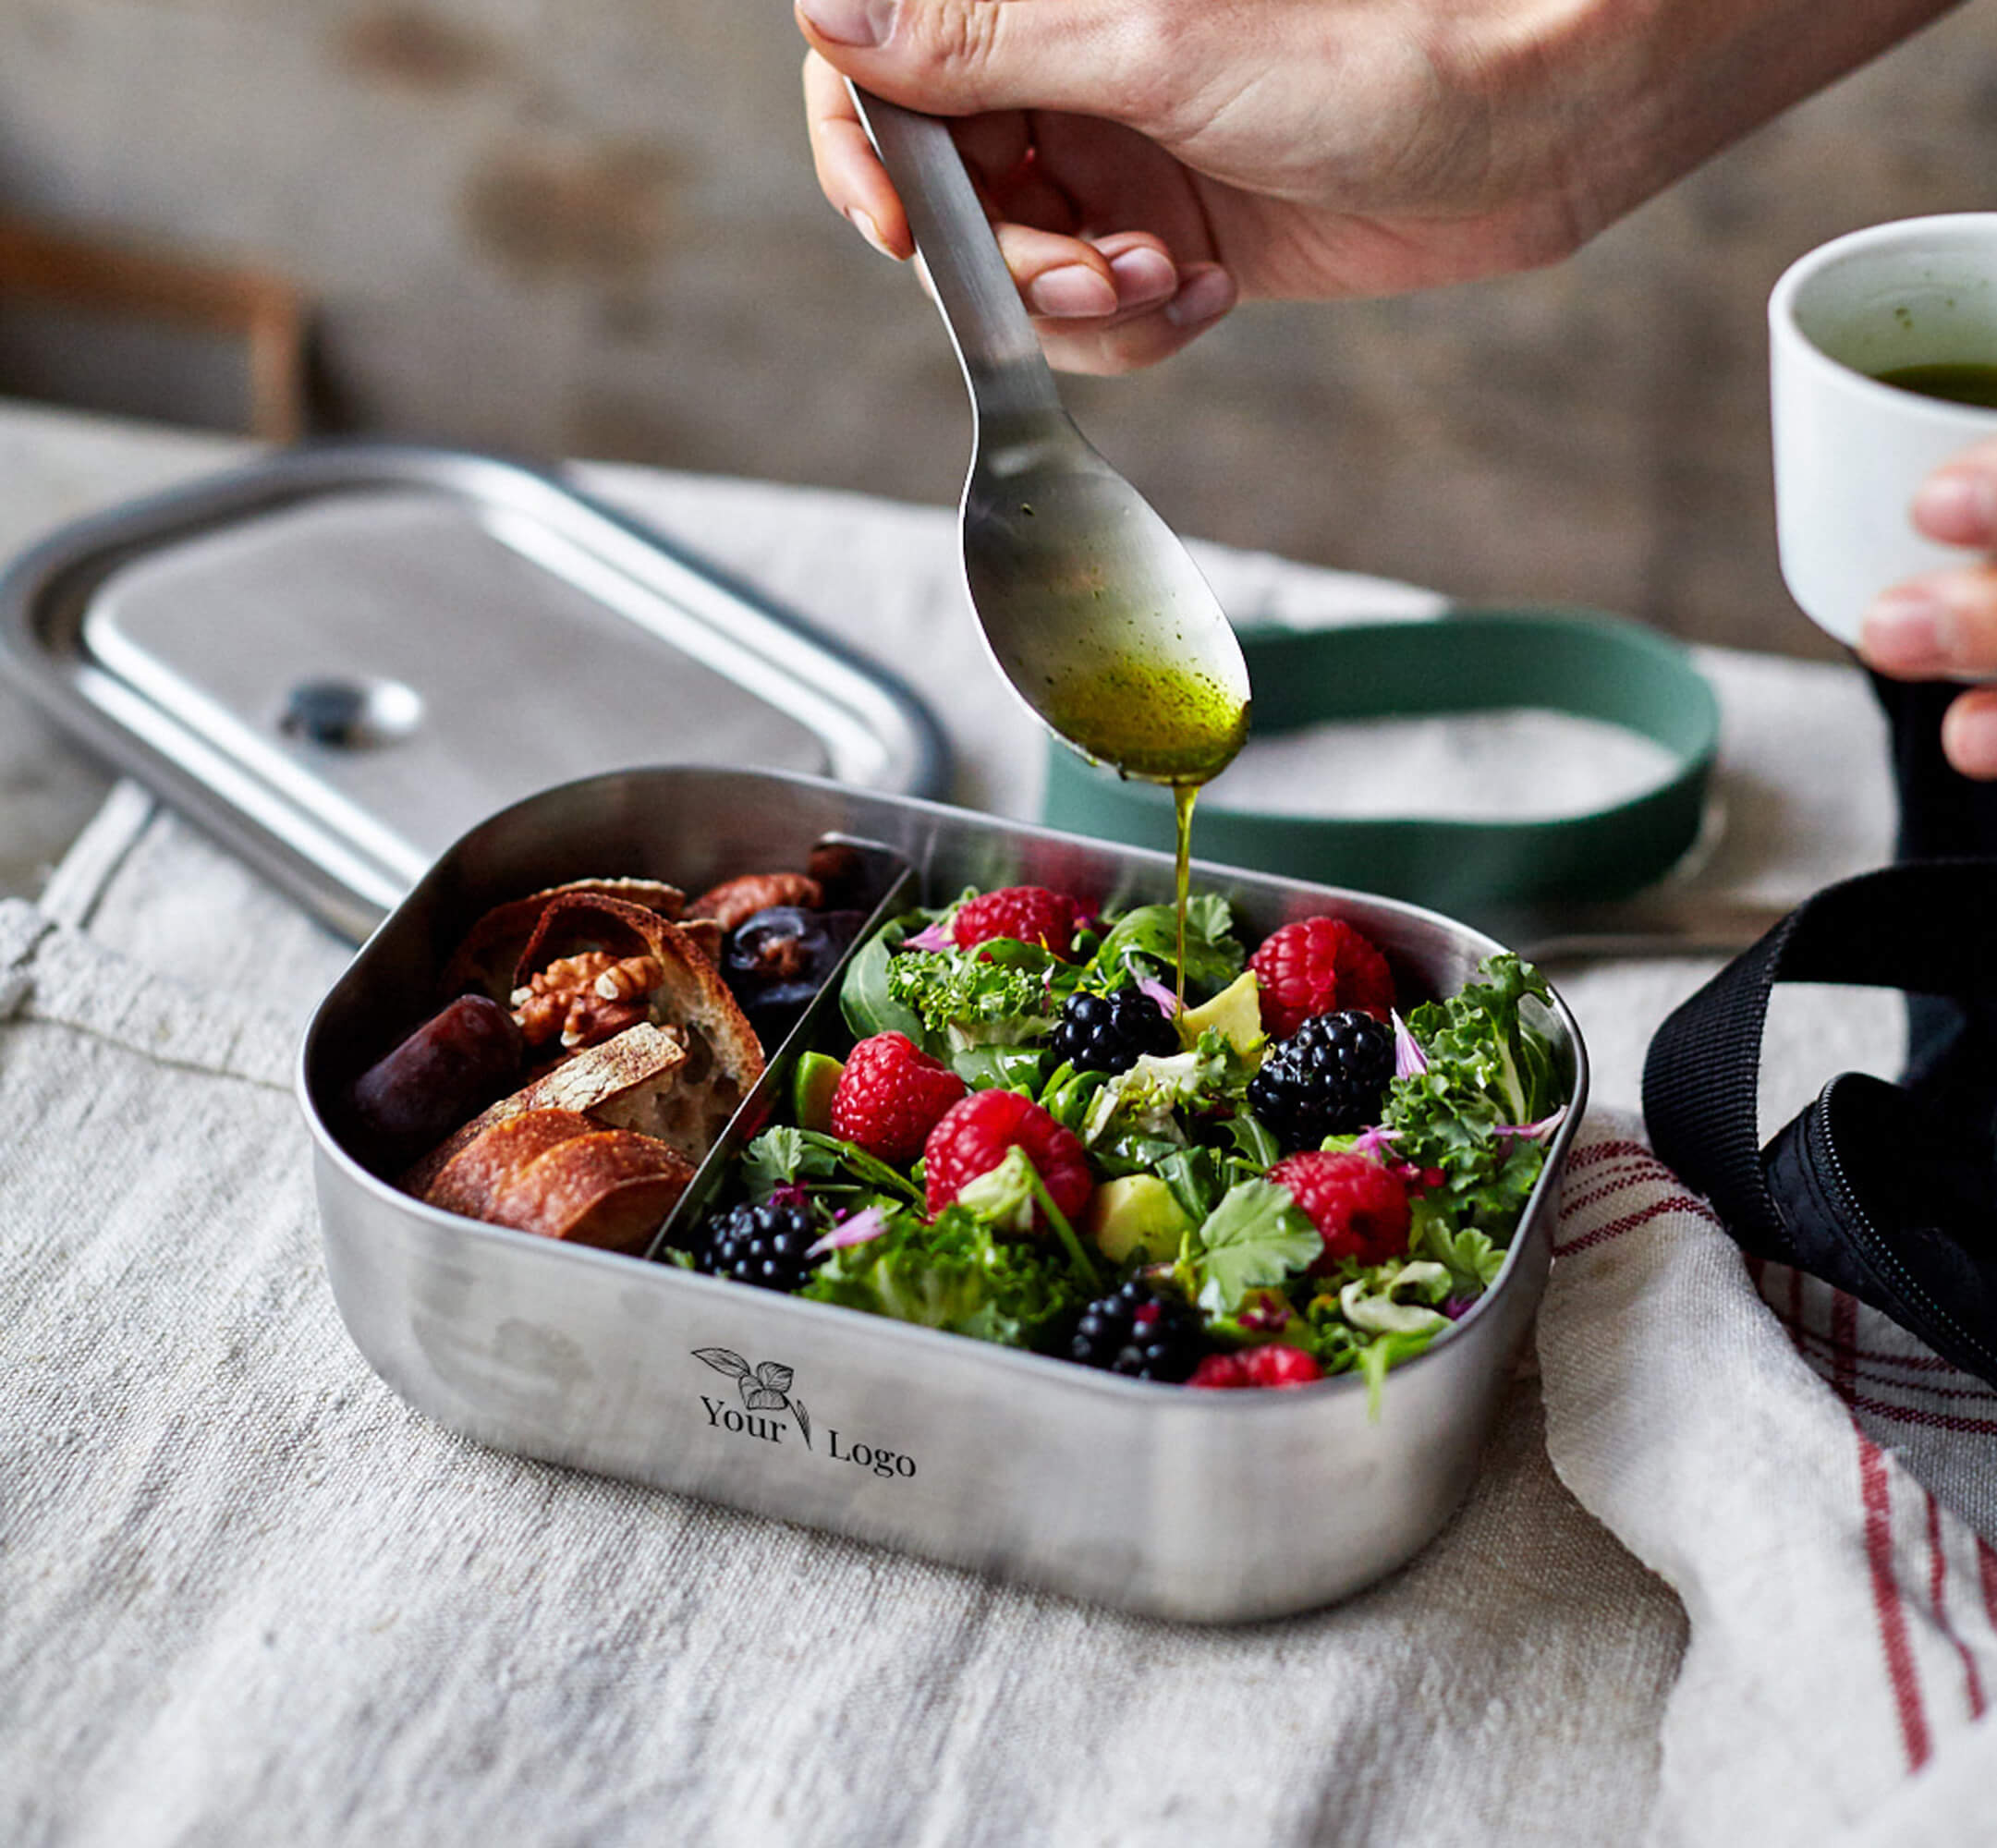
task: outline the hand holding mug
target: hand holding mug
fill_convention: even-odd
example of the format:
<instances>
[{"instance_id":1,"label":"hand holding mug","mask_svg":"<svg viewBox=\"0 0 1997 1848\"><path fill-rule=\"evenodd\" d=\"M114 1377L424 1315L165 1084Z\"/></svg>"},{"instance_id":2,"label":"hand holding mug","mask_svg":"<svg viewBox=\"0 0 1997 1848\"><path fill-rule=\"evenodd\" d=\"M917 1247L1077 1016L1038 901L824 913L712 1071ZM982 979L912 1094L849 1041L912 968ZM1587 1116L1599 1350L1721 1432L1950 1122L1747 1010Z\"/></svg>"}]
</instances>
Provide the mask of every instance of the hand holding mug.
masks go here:
<instances>
[{"instance_id":1,"label":"hand holding mug","mask_svg":"<svg viewBox=\"0 0 1997 1848\"><path fill-rule=\"evenodd\" d=\"M1979 548L1986 558L1930 571L1895 584L1877 596L1864 614L1858 644L1861 656L1873 669L1893 678L1917 680L1997 675L1997 437L1976 444L1940 468L1924 481L1911 505L1912 524L1922 535L1943 545ZM1950 705L1942 725L1942 747L1951 764L1965 776L1997 780L1997 685L1967 689Z\"/></svg>"},{"instance_id":2,"label":"hand holding mug","mask_svg":"<svg viewBox=\"0 0 1997 1848\"><path fill-rule=\"evenodd\" d=\"M1802 610L1884 675L1909 680L1997 681L1997 213L1967 213L1903 221L1848 234L1798 260L1779 281L1769 303L1777 535L1784 580ZM1968 688L1949 706L1942 738L1949 762L1965 776L1997 779L1997 684ZM1963 559L1965 545L1991 554L1979 564Z\"/></svg>"}]
</instances>

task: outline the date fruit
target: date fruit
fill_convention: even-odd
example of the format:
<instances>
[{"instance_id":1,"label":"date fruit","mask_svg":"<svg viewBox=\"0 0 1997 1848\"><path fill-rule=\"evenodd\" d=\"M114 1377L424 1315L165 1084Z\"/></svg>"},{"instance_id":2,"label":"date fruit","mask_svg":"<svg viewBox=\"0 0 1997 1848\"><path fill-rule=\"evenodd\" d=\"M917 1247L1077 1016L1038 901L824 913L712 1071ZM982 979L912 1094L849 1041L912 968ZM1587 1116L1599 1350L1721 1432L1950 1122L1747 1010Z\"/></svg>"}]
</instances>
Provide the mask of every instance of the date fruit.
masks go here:
<instances>
[{"instance_id":1,"label":"date fruit","mask_svg":"<svg viewBox=\"0 0 1997 1848\"><path fill-rule=\"evenodd\" d=\"M723 963L723 976L766 1048L774 1048L829 976L866 919L859 911L817 911L791 906L775 906L759 911L739 924L727 938Z\"/></svg>"},{"instance_id":2,"label":"date fruit","mask_svg":"<svg viewBox=\"0 0 1997 1848\"><path fill-rule=\"evenodd\" d=\"M360 1076L350 1095L354 1116L384 1161L400 1162L434 1145L510 1088L519 1072L525 1044L519 1027L506 1009L484 994L468 994L454 1001Z\"/></svg>"}]
</instances>

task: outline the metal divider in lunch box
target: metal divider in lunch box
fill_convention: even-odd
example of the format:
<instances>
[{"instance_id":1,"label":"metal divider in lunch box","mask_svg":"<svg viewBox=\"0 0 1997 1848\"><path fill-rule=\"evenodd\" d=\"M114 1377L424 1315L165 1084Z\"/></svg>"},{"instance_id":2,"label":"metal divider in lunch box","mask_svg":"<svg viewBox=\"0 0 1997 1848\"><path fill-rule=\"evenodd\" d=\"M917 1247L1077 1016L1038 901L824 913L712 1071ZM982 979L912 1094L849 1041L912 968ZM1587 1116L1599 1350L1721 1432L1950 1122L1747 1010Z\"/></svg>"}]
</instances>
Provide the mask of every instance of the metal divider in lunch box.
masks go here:
<instances>
[{"instance_id":1,"label":"metal divider in lunch box","mask_svg":"<svg viewBox=\"0 0 1997 1848\"><path fill-rule=\"evenodd\" d=\"M287 451L61 529L0 576L0 672L102 755L157 790L339 932L363 937L455 836L512 800L583 775L664 760L699 760L798 771L901 794L935 795L946 784L947 749L932 717L900 680L691 553L531 467L464 452L369 444Z\"/></svg>"},{"instance_id":2,"label":"metal divider in lunch box","mask_svg":"<svg viewBox=\"0 0 1997 1848\"><path fill-rule=\"evenodd\" d=\"M342 1088L383 1044L384 1018L406 1027L435 1003L432 985L457 935L488 905L587 871L647 873L690 885L726 871L797 863L826 835L876 843L906 859L929 903L969 886L1036 881L1083 894L1106 909L1170 897L1172 858L797 775L664 767L601 776L534 796L482 823L448 849L364 947L317 1011L300 1055L299 1093L311 1128L328 1273L342 1318L370 1365L408 1403L445 1427L505 1451L642 1482L1141 1612L1207 1623L1269 1617L1324 1605L1404 1563L1443 1526L1467 1491L1548 1273L1553 1190L1587 1092L1587 1058L1572 1017L1557 1001L1545 1020L1570 1102L1495 1285L1423 1355L1393 1369L1377 1398L1352 1374L1286 1391L1216 1392L1170 1387L456 1217L404 1196L355 1161L334 1129ZM1413 905L1196 861L1197 885L1229 899L1249 941L1292 918L1334 909L1381 944L1408 991L1454 992L1498 944Z\"/></svg>"}]
</instances>

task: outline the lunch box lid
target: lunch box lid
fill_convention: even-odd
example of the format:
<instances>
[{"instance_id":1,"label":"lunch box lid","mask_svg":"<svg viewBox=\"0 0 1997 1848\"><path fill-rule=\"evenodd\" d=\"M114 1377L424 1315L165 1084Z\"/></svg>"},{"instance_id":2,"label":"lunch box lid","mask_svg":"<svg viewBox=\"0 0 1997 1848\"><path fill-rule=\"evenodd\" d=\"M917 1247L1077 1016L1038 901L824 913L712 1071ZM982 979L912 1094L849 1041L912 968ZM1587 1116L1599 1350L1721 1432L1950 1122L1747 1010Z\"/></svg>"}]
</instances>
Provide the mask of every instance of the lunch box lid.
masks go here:
<instances>
[{"instance_id":1,"label":"lunch box lid","mask_svg":"<svg viewBox=\"0 0 1997 1848\"><path fill-rule=\"evenodd\" d=\"M690 552L613 512L553 474L512 461L444 449L360 443L303 446L60 529L0 575L0 669L67 730L175 803L336 930L363 937L450 843L484 817L535 791L598 772L677 760L798 772L896 795L938 796L947 781L947 749L934 719L904 683Z\"/></svg>"}]
</instances>

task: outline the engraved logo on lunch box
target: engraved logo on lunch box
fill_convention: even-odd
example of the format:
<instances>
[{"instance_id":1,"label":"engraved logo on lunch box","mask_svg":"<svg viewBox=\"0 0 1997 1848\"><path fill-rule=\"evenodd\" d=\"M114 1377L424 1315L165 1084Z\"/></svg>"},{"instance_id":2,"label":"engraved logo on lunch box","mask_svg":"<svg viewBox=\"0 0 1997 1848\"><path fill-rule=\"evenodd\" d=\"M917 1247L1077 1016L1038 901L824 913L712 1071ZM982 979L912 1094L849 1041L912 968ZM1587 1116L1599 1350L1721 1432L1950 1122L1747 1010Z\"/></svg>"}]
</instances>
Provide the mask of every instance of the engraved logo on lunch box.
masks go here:
<instances>
[{"instance_id":1,"label":"engraved logo on lunch box","mask_svg":"<svg viewBox=\"0 0 1997 1848\"><path fill-rule=\"evenodd\" d=\"M753 1367L740 1354L722 1346L691 1350L694 1358L737 1381L740 1406L702 1392L700 1397L710 1426L749 1439L779 1445L793 1424L807 1451L814 1451L810 1420L805 1405L792 1392L794 1369L780 1362L765 1361ZM918 1471L913 1457L863 1442L843 1445L838 1429L827 1427L825 1459L867 1469L878 1476L912 1479Z\"/></svg>"}]
</instances>

